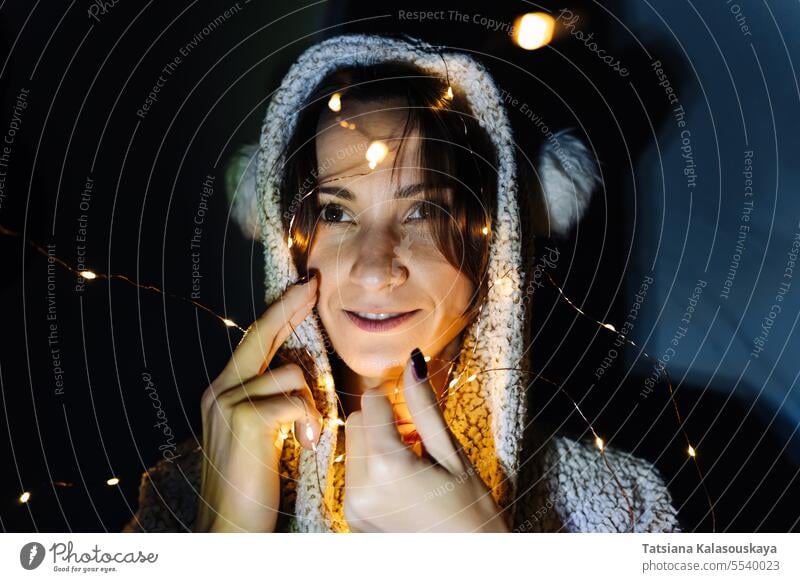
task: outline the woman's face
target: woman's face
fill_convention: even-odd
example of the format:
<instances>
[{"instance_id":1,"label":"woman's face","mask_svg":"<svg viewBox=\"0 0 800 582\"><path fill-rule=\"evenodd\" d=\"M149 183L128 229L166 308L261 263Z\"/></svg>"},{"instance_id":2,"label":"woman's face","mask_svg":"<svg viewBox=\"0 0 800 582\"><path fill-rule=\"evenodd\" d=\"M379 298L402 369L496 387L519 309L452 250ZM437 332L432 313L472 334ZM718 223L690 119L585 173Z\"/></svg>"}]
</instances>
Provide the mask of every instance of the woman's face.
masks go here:
<instances>
[{"instance_id":1,"label":"woman's face","mask_svg":"<svg viewBox=\"0 0 800 582\"><path fill-rule=\"evenodd\" d=\"M427 355L435 356L456 339L468 322L462 315L469 302L475 286L460 270L449 263L436 246L416 170L418 142L414 133L409 133L392 177L392 172L406 117L402 102L385 101L378 103L347 102L347 115L323 114L319 120L316 146L321 213L308 255L308 268L317 270L320 277L317 310L335 350L353 372L364 377L382 380L399 377L413 347L418 347ZM381 152L375 141L381 141L389 150L371 169L369 157L374 162Z\"/></svg>"}]
</instances>

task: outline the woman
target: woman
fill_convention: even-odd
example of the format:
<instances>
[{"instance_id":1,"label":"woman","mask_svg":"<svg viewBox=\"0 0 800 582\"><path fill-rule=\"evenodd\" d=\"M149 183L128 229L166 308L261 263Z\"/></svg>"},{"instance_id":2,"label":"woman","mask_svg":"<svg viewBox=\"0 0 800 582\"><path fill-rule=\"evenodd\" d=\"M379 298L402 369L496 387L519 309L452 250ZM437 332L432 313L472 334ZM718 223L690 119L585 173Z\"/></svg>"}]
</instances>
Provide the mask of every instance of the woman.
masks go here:
<instances>
[{"instance_id":1,"label":"woman","mask_svg":"<svg viewBox=\"0 0 800 582\"><path fill-rule=\"evenodd\" d=\"M544 221L563 231L579 217L598 178L585 146L564 132L540 152L536 170L545 203L537 204L529 193L518 197L517 155L500 93L486 70L468 55L442 52L416 40L351 34L329 39L305 51L285 77L266 114L255 171L244 170L233 211L246 230L256 231L265 246L267 312L250 327L224 370L202 396L203 446L186 441L178 458L162 461L142 477L139 509L125 531L680 531L669 493L655 466L621 451L559 436L539 434L527 409L529 309L534 224Z\"/></svg>"}]
</instances>

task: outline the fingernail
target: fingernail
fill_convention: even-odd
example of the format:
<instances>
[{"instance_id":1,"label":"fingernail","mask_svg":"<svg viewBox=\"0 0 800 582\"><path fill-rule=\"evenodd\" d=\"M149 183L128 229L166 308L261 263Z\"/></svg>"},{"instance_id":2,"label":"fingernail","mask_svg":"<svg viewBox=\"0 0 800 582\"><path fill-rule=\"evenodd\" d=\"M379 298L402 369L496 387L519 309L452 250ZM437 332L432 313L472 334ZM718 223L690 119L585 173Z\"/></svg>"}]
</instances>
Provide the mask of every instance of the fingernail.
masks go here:
<instances>
[{"instance_id":1,"label":"fingernail","mask_svg":"<svg viewBox=\"0 0 800 582\"><path fill-rule=\"evenodd\" d=\"M428 374L427 364L423 355L419 348L415 348L411 353L412 366L412 370L415 380L421 382L427 378Z\"/></svg>"},{"instance_id":2,"label":"fingernail","mask_svg":"<svg viewBox=\"0 0 800 582\"><path fill-rule=\"evenodd\" d=\"M316 423L318 428L312 428L312 437L311 442L316 445L320 441L323 424L321 419L317 419Z\"/></svg>"},{"instance_id":3,"label":"fingernail","mask_svg":"<svg viewBox=\"0 0 800 582\"><path fill-rule=\"evenodd\" d=\"M313 279L315 279L317 275L316 271L307 274L302 277L301 277L294 283L297 285L302 285L307 283Z\"/></svg>"},{"instance_id":4,"label":"fingernail","mask_svg":"<svg viewBox=\"0 0 800 582\"><path fill-rule=\"evenodd\" d=\"M412 445L418 442L421 442L421 437L418 432L414 430L402 436L401 439L406 445Z\"/></svg>"}]
</instances>

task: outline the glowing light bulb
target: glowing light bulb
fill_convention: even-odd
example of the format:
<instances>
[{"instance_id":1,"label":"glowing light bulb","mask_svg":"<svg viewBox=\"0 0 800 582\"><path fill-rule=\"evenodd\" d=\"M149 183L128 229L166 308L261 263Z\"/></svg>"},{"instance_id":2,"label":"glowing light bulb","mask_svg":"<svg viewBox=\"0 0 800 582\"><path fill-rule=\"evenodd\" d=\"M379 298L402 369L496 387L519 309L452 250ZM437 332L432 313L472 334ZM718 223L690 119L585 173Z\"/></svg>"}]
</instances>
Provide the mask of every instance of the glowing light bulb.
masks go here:
<instances>
[{"instance_id":1,"label":"glowing light bulb","mask_svg":"<svg viewBox=\"0 0 800 582\"><path fill-rule=\"evenodd\" d=\"M482 232L484 235L488 235L489 233L489 228L490 227L486 226L482 228Z\"/></svg>"},{"instance_id":2,"label":"glowing light bulb","mask_svg":"<svg viewBox=\"0 0 800 582\"><path fill-rule=\"evenodd\" d=\"M114 486L119 484L120 480L120 479L116 477L112 477L107 480L106 483L109 486Z\"/></svg>"},{"instance_id":3,"label":"glowing light bulb","mask_svg":"<svg viewBox=\"0 0 800 582\"><path fill-rule=\"evenodd\" d=\"M604 448L604 443L603 439L598 436L597 438L596 436L595 442L596 446L602 451Z\"/></svg>"},{"instance_id":4,"label":"glowing light bulb","mask_svg":"<svg viewBox=\"0 0 800 582\"><path fill-rule=\"evenodd\" d=\"M87 280L92 280L97 278L97 275L93 272L89 270L84 270L79 272L80 276Z\"/></svg>"},{"instance_id":5,"label":"glowing light bulb","mask_svg":"<svg viewBox=\"0 0 800 582\"><path fill-rule=\"evenodd\" d=\"M370 169L374 169L386 156L388 152L388 148L384 142L380 141L373 141L368 148L365 155L366 159L369 163Z\"/></svg>"},{"instance_id":6,"label":"glowing light bulb","mask_svg":"<svg viewBox=\"0 0 800 582\"><path fill-rule=\"evenodd\" d=\"M333 94L330 98L328 102L328 106L331 111L337 112L341 111L341 96L338 92Z\"/></svg>"},{"instance_id":7,"label":"glowing light bulb","mask_svg":"<svg viewBox=\"0 0 800 582\"><path fill-rule=\"evenodd\" d=\"M236 327L237 325L235 322L229 319L225 318L222 319L222 320L225 325L229 327Z\"/></svg>"},{"instance_id":8,"label":"glowing light bulb","mask_svg":"<svg viewBox=\"0 0 800 582\"><path fill-rule=\"evenodd\" d=\"M445 97L452 100L454 98L454 94L451 86L448 86L447 90L445 94Z\"/></svg>"},{"instance_id":9,"label":"glowing light bulb","mask_svg":"<svg viewBox=\"0 0 800 582\"><path fill-rule=\"evenodd\" d=\"M430 361L431 357L432 356L424 356L425 361L428 362Z\"/></svg>"},{"instance_id":10,"label":"glowing light bulb","mask_svg":"<svg viewBox=\"0 0 800 582\"><path fill-rule=\"evenodd\" d=\"M521 48L528 50L534 50L545 46L551 42L555 26L555 20L548 14L541 12L528 13L521 16L515 21L514 30L514 42Z\"/></svg>"},{"instance_id":11,"label":"glowing light bulb","mask_svg":"<svg viewBox=\"0 0 800 582\"><path fill-rule=\"evenodd\" d=\"M689 446L687 451L690 457L696 457L696 452L694 448L690 445Z\"/></svg>"},{"instance_id":12,"label":"glowing light bulb","mask_svg":"<svg viewBox=\"0 0 800 582\"><path fill-rule=\"evenodd\" d=\"M26 491L20 495L19 500L20 503L27 503L29 500L31 496L30 492Z\"/></svg>"},{"instance_id":13,"label":"glowing light bulb","mask_svg":"<svg viewBox=\"0 0 800 582\"><path fill-rule=\"evenodd\" d=\"M614 332L616 332L617 331L615 327L612 324L606 323L601 324L606 328Z\"/></svg>"}]
</instances>

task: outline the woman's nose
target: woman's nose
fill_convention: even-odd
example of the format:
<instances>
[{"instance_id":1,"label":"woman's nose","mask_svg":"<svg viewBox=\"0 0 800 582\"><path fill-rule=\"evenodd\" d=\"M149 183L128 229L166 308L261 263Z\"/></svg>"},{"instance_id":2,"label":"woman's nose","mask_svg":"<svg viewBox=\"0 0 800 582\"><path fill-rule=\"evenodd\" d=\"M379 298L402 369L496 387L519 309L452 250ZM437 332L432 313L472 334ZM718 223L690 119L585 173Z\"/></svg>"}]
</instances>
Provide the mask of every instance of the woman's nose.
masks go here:
<instances>
[{"instance_id":1,"label":"woman's nose","mask_svg":"<svg viewBox=\"0 0 800 582\"><path fill-rule=\"evenodd\" d=\"M404 248L399 236L388 229L379 229L375 228L363 233L356 242L356 257L352 265L350 276L351 281L370 291L379 291L392 288L402 284L408 278L408 270L406 265L407 253L403 252Z\"/></svg>"}]
</instances>

